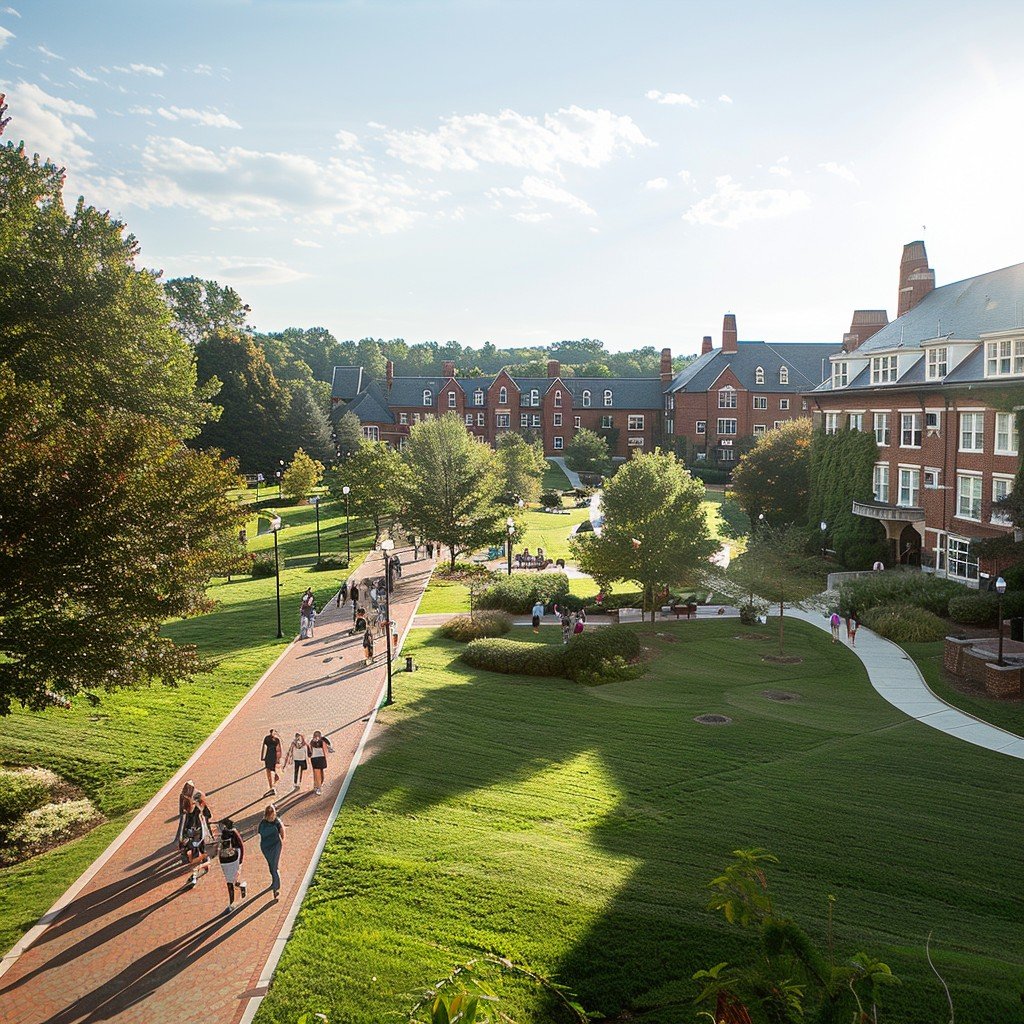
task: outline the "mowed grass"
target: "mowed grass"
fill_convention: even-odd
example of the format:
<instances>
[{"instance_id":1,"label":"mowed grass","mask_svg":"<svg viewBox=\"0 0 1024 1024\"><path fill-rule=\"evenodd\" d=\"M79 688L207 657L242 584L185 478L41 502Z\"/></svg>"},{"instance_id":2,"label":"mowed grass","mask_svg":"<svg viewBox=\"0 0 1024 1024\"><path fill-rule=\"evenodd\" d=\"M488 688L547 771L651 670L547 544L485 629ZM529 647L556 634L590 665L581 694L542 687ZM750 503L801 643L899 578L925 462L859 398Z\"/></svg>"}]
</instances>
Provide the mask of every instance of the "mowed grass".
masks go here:
<instances>
[{"instance_id":1,"label":"mowed grass","mask_svg":"<svg viewBox=\"0 0 1024 1024\"><path fill-rule=\"evenodd\" d=\"M213 669L173 689L157 684L136 690L99 693L96 707L79 697L70 711L15 712L0 722L0 764L48 766L81 787L110 821L93 832L46 855L0 871L0 947L4 952L46 911L152 795L171 777L257 680L298 630L298 599L307 586L312 586L322 604L340 583L344 573L317 573L310 571L316 556L315 514L311 506L278 506L285 525L280 535L283 640L277 640L273 577L254 580L247 577L215 582L209 593L218 603L216 610L197 618L169 623L164 631L179 642L196 644ZM344 551L344 514L333 505L321 506L322 551ZM272 536L256 537L256 515L247 526L251 550L273 550ZM362 558L371 540L360 535L353 543L353 562Z\"/></svg>"},{"instance_id":2,"label":"mowed grass","mask_svg":"<svg viewBox=\"0 0 1024 1024\"><path fill-rule=\"evenodd\" d=\"M655 660L645 678L588 689L560 680L512 677L471 670L456 660L459 648L428 631L413 631L406 646L423 670L398 679L397 704L378 719L387 731L355 778L256 1024L292 1024L303 1011L324 1011L332 1021L375 1022L398 1018L417 992L468 959L492 950L564 982L599 1014L668 1024L695 1019L693 972L721 961L739 962L753 950L755 939L706 910L707 883L737 847L766 846L782 859L769 878L777 905L824 941L828 895L834 893L836 949L847 955L861 948L890 964L904 984L888 993L881 1019L890 1024L929 1024L949 1018L943 990L925 962L924 939L932 932L932 956L951 987L958 1023L1020 1020L1020 880L1010 842L1024 809L1024 765L914 723L877 697L854 655L802 622L787 623L787 652L805 659L798 665L772 666L760 660L770 648L775 625L751 629L729 621L642 627ZM550 1007L517 987L502 1008L522 1024L552 1021ZM697 726L692 717L710 711L733 717L726 727ZM767 688L798 694L786 704L764 698Z\"/></svg>"}]
</instances>

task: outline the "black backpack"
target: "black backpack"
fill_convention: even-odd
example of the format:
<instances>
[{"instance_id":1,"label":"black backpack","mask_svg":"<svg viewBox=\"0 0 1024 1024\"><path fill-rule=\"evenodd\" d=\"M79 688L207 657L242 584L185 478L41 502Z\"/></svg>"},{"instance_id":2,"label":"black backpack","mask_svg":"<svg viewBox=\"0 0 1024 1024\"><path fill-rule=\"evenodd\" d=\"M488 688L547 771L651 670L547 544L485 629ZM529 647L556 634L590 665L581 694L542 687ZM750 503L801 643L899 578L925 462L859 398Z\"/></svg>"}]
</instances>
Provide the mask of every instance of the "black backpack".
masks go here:
<instances>
[{"instance_id":1,"label":"black backpack","mask_svg":"<svg viewBox=\"0 0 1024 1024\"><path fill-rule=\"evenodd\" d=\"M233 841L234 837L234 831L222 830L219 841L218 858L221 863L229 863L238 859L239 852Z\"/></svg>"}]
</instances>

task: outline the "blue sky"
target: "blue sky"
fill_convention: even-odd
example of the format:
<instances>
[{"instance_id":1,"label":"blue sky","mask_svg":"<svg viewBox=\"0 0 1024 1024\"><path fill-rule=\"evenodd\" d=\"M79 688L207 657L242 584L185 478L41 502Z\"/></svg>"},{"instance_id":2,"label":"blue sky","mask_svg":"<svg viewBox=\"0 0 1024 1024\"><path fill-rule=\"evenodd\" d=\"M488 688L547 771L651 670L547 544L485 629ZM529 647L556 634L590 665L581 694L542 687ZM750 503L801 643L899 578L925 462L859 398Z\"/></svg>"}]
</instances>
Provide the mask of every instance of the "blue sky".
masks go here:
<instances>
[{"instance_id":1,"label":"blue sky","mask_svg":"<svg viewBox=\"0 0 1024 1024\"><path fill-rule=\"evenodd\" d=\"M7 135L69 167L69 190L119 214L141 241L144 263L173 276L194 273L233 284L250 304L259 329L323 325L343 339L365 336L533 344L585 336L602 338L612 349L648 344L695 352L704 333L719 336L723 312L736 312L742 337L784 341L839 341L855 307L894 309L901 244L923 236L940 284L1024 260L1024 205L1019 201L1024 70L1018 55L1024 5L1008 3L934 4L495 2L401 3L208 0L157 4L116 0L0 0L0 83L14 116Z\"/></svg>"}]
</instances>

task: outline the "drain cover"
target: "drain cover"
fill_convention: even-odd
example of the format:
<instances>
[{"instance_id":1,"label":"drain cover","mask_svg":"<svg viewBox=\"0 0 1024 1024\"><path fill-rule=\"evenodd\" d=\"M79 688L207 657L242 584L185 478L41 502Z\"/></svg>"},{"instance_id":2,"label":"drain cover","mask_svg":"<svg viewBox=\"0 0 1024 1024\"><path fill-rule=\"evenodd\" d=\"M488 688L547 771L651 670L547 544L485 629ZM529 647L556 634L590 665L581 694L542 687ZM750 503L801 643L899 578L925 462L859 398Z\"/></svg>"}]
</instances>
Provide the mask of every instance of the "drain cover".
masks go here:
<instances>
[{"instance_id":1,"label":"drain cover","mask_svg":"<svg viewBox=\"0 0 1024 1024\"><path fill-rule=\"evenodd\" d=\"M726 716L718 714L705 714L696 717L692 720L700 724L711 725L724 725L731 724L732 719Z\"/></svg>"},{"instance_id":2,"label":"drain cover","mask_svg":"<svg viewBox=\"0 0 1024 1024\"><path fill-rule=\"evenodd\" d=\"M793 701L799 699L799 695L791 692L771 690L762 691L762 696L772 701L783 702Z\"/></svg>"}]
</instances>

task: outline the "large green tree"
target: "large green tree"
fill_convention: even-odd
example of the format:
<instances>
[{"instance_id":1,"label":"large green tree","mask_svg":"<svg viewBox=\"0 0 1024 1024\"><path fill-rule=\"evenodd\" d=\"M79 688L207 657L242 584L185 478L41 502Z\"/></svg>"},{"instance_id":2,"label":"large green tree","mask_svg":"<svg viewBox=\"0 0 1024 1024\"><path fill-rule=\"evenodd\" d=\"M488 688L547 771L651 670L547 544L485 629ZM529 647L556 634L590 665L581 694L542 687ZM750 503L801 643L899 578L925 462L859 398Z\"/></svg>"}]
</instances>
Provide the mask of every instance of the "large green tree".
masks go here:
<instances>
[{"instance_id":1,"label":"large green tree","mask_svg":"<svg viewBox=\"0 0 1024 1024\"><path fill-rule=\"evenodd\" d=\"M195 276L167 280L164 286L167 301L172 311L174 328L193 346L216 332L244 332L249 329L247 322L250 309L232 287L220 285L216 280L205 280Z\"/></svg>"},{"instance_id":2,"label":"large green tree","mask_svg":"<svg viewBox=\"0 0 1024 1024\"><path fill-rule=\"evenodd\" d=\"M237 480L231 462L185 447L184 438L195 435L210 407L197 388L191 350L173 328L160 285L152 274L136 268L137 244L120 223L81 202L69 214L62 199L63 173L9 145L0 148L0 505L0 715L19 702L34 709L65 703L77 694L158 679L172 684L198 668L194 652L160 636L160 624L168 617L192 614L205 607L205 587L212 575L237 563L239 509L225 494Z\"/></svg>"},{"instance_id":3,"label":"large green tree","mask_svg":"<svg viewBox=\"0 0 1024 1024\"><path fill-rule=\"evenodd\" d=\"M644 606L654 614L656 596L662 589L691 585L720 545L710 537L703 505L704 485L691 477L674 455L658 451L636 456L622 466L606 485L602 497L603 523L600 535L586 534L571 542L581 569L601 582L639 581L644 592Z\"/></svg>"},{"instance_id":4,"label":"large green tree","mask_svg":"<svg viewBox=\"0 0 1024 1024\"><path fill-rule=\"evenodd\" d=\"M520 434L511 431L504 434L499 440L496 446L497 465L501 478L503 491L527 503L536 502L540 494L541 480L547 467L542 443L538 441L530 442Z\"/></svg>"},{"instance_id":5,"label":"large green tree","mask_svg":"<svg viewBox=\"0 0 1024 1024\"><path fill-rule=\"evenodd\" d=\"M755 526L761 518L775 526L806 522L810 473L811 421L805 418L790 421L760 436L751 450L742 456L733 472L732 492Z\"/></svg>"},{"instance_id":6,"label":"large green tree","mask_svg":"<svg viewBox=\"0 0 1024 1024\"><path fill-rule=\"evenodd\" d=\"M347 460L351 454L358 451L363 439L361 420L351 411L344 411L335 418L334 437L335 450L338 454L338 458L342 461Z\"/></svg>"},{"instance_id":7,"label":"large green tree","mask_svg":"<svg viewBox=\"0 0 1024 1024\"><path fill-rule=\"evenodd\" d=\"M362 441L338 469L329 475L328 482L332 497L343 498L343 487L350 487L349 501L352 513L357 516L367 518L374 522L375 542L379 541L385 525L391 523L402 507L405 498L408 473L406 465L398 451L386 442Z\"/></svg>"},{"instance_id":8,"label":"large green tree","mask_svg":"<svg viewBox=\"0 0 1024 1024\"><path fill-rule=\"evenodd\" d=\"M565 450L566 466L578 473L604 474L608 472L611 462L609 445L606 439L597 433L585 427L577 431Z\"/></svg>"},{"instance_id":9,"label":"large green tree","mask_svg":"<svg viewBox=\"0 0 1024 1024\"><path fill-rule=\"evenodd\" d=\"M450 548L450 561L453 568L458 554L490 542L503 534L502 523L507 515L507 508L495 504L502 483L493 450L470 436L458 415L448 414L412 427L403 453L409 472L402 520L416 536L437 541Z\"/></svg>"},{"instance_id":10,"label":"large green tree","mask_svg":"<svg viewBox=\"0 0 1024 1024\"><path fill-rule=\"evenodd\" d=\"M314 391L306 382L295 382L289 388L288 408L283 425L285 448L301 447L314 458L324 462L330 462L334 454L330 422Z\"/></svg>"}]
</instances>

